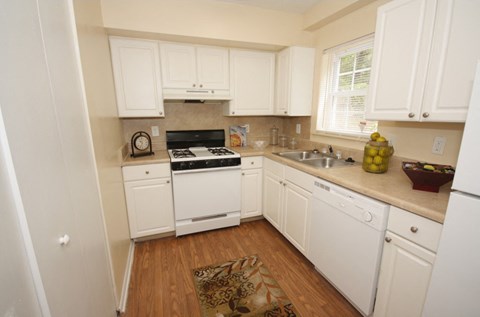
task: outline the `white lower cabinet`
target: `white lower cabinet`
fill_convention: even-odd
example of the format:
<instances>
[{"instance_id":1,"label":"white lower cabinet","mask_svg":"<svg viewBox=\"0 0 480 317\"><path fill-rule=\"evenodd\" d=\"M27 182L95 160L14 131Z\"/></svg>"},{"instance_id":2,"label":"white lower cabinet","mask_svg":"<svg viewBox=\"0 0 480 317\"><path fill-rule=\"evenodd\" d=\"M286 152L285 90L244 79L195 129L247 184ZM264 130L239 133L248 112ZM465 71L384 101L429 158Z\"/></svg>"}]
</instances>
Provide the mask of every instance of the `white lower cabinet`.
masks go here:
<instances>
[{"instance_id":1,"label":"white lower cabinet","mask_svg":"<svg viewBox=\"0 0 480 317\"><path fill-rule=\"evenodd\" d=\"M130 232L130 237L135 238L173 231L175 230L172 188L170 170L170 165L166 163L123 167L124 184L125 190Z\"/></svg>"},{"instance_id":2,"label":"white lower cabinet","mask_svg":"<svg viewBox=\"0 0 480 317\"><path fill-rule=\"evenodd\" d=\"M306 255L308 248L309 227L308 223L310 216L310 198L314 180L313 176L265 158L264 161L264 205L263 216L278 230L300 251Z\"/></svg>"},{"instance_id":3,"label":"white lower cabinet","mask_svg":"<svg viewBox=\"0 0 480 317\"><path fill-rule=\"evenodd\" d=\"M421 317L427 292L442 228L441 224L435 222L392 206L390 212L389 220L384 245L375 308L373 317Z\"/></svg>"},{"instance_id":4,"label":"white lower cabinet","mask_svg":"<svg viewBox=\"0 0 480 317\"><path fill-rule=\"evenodd\" d=\"M241 207L241 219L262 215L262 211L263 171L262 167L263 157L260 156L256 157L250 157L242 158L242 184Z\"/></svg>"}]
</instances>

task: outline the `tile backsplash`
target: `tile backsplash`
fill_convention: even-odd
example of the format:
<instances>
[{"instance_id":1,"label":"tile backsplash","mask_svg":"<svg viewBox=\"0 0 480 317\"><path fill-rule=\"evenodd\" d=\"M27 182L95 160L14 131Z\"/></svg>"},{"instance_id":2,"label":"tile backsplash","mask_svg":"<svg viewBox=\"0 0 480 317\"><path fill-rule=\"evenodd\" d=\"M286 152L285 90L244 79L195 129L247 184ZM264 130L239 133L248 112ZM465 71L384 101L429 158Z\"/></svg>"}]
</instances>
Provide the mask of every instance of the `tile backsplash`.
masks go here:
<instances>
[{"instance_id":1,"label":"tile backsplash","mask_svg":"<svg viewBox=\"0 0 480 317\"><path fill-rule=\"evenodd\" d=\"M165 134L167 130L189 130L212 129L224 129L226 132L226 145L229 146L229 127L232 125L242 125L249 124L251 130L247 135L247 143L260 139L269 141L270 129L275 125L279 130L280 134L289 134L284 131L285 127L289 126L288 121L293 119L280 117L266 116L228 117L223 115L223 104L185 104L180 102L178 103L165 103L165 118L146 118L122 119L123 124L124 138L126 143L130 143L131 137L136 131L144 131L152 136L152 142L154 150L162 150L166 149L166 138ZM151 128L153 126L159 126L159 136L153 138ZM309 123L307 128L302 126L302 135L309 132ZM295 124L293 124L293 130L289 128L288 132L293 134L295 131ZM310 118L307 116L308 120L301 119L309 122Z\"/></svg>"}]
</instances>

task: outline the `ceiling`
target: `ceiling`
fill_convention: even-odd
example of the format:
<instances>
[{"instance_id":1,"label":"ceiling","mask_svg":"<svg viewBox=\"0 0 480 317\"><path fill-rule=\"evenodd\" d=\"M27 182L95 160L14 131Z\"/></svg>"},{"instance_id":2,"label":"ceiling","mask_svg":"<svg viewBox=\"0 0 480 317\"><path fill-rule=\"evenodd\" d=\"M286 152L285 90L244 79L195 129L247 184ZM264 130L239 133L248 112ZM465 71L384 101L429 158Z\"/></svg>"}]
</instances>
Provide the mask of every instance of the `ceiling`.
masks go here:
<instances>
[{"instance_id":1,"label":"ceiling","mask_svg":"<svg viewBox=\"0 0 480 317\"><path fill-rule=\"evenodd\" d=\"M295 13L305 13L309 9L323 0L214 0L218 1L238 4L242 5L246 5L259 7L267 9L277 10Z\"/></svg>"}]
</instances>

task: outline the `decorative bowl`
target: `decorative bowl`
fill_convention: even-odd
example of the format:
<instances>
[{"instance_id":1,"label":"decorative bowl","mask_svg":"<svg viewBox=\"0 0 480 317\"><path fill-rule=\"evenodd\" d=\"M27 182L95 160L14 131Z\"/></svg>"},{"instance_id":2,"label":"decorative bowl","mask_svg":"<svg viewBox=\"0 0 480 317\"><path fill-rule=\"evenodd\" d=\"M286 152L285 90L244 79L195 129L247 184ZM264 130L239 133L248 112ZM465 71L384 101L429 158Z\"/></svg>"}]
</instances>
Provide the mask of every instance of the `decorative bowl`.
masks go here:
<instances>
[{"instance_id":1,"label":"decorative bowl","mask_svg":"<svg viewBox=\"0 0 480 317\"><path fill-rule=\"evenodd\" d=\"M263 140L257 140L252 142L252 147L257 150L262 150L266 148L268 144L267 141Z\"/></svg>"},{"instance_id":2,"label":"decorative bowl","mask_svg":"<svg viewBox=\"0 0 480 317\"><path fill-rule=\"evenodd\" d=\"M413 183L413 189L431 192L439 192L439 188L452 180L454 176L455 171L453 167L449 165L443 165L420 162L402 162L402 168L403 170Z\"/></svg>"}]
</instances>

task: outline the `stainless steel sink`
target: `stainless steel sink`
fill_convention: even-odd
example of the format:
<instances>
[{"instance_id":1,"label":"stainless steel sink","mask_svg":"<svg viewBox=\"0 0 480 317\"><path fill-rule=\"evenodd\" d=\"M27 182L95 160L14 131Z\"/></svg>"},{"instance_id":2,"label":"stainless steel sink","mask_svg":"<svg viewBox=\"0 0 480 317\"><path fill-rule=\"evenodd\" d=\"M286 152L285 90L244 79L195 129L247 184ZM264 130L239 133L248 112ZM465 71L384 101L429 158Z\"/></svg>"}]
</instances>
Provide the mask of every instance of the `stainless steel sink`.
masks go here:
<instances>
[{"instance_id":1,"label":"stainless steel sink","mask_svg":"<svg viewBox=\"0 0 480 317\"><path fill-rule=\"evenodd\" d=\"M351 166L353 166L357 163L353 162L348 162L343 159L339 159L320 153L314 153L311 151L290 151L286 152L273 153L276 155L301 163L311 166L319 168L329 168Z\"/></svg>"}]
</instances>

